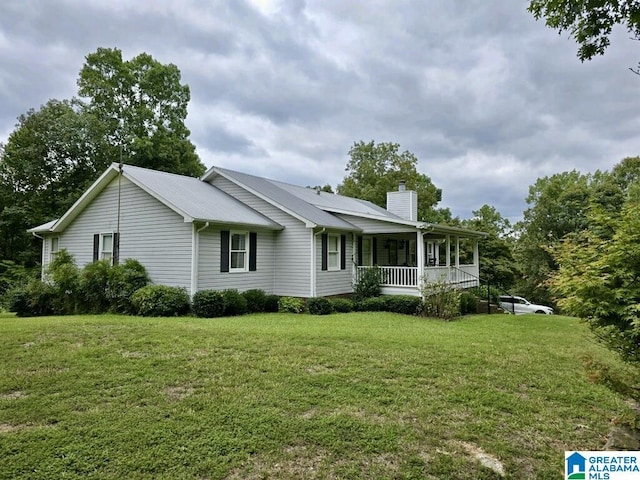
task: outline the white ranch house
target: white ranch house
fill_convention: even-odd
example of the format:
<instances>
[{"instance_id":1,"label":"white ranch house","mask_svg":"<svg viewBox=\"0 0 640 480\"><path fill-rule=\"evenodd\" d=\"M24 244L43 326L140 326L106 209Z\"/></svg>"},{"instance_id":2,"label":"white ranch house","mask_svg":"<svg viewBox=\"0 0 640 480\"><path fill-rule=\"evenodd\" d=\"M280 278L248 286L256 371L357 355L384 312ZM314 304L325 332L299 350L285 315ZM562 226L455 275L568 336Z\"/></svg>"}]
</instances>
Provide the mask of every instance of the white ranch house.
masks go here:
<instances>
[{"instance_id":1,"label":"white ranch house","mask_svg":"<svg viewBox=\"0 0 640 480\"><path fill-rule=\"evenodd\" d=\"M236 288L241 291L257 288L282 296L313 297L352 293L354 283L363 269L379 266L384 284L383 293L419 295L423 279L444 281L464 287L478 285L478 242L483 233L417 221L417 195L401 186L397 192L389 192L387 210L366 201L315 190L213 166L199 179L125 165L112 164L68 211L58 219L29 230L43 240L42 256L43 272L59 250L66 249L80 267L97 259L136 259L144 265L154 283L186 288L192 294L199 290Z\"/></svg>"}]
</instances>

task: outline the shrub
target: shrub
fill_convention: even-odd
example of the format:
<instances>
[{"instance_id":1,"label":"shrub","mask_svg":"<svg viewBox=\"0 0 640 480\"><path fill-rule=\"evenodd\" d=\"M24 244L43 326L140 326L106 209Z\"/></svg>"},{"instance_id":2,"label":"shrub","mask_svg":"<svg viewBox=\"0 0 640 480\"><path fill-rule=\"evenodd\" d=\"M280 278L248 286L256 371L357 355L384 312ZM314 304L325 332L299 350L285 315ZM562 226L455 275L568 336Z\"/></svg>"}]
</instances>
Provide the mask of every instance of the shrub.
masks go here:
<instances>
[{"instance_id":1,"label":"shrub","mask_svg":"<svg viewBox=\"0 0 640 480\"><path fill-rule=\"evenodd\" d=\"M327 298L323 297L309 298L307 302L307 307L310 314L315 315L326 315L331 314L333 310L331 302Z\"/></svg>"},{"instance_id":2,"label":"shrub","mask_svg":"<svg viewBox=\"0 0 640 480\"><path fill-rule=\"evenodd\" d=\"M225 297L223 293L215 290L202 290L194 294L192 302L192 307L195 314L199 317L210 318L224 316L227 305Z\"/></svg>"},{"instance_id":3,"label":"shrub","mask_svg":"<svg viewBox=\"0 0 640 480\"><path fill-rule=\"evenodd\" d=\"M33 280L25 285L12 288L6 294L8 310L14 312L20 317L39 316L50 315L54 313L54 300L56 297L56 289L50 284L45 283L39 280Z\"/></svg>"},{"instance_id":4,"label":"shrub","mask_svg":"<svg viewBox=\"0 0 640 480\"><path fill-rule=\"evenodd\" d=\"M460 291L443 281L431 282L424 283L422 287L423 301L422 315L446 320L450 320L460 315Z\"/></svg>"},{"instance_id":5,"label":"shrub","mask_svg":"<svg viewBox=\"0 0 640 480\"><path fill-rule=\"evenodd\" d=\"M83 305L83 310L92 313L103 313L109 310L110 302L108 297L109 283L112 268L108 260L100 260L86 265L83 270L80 279L81 300Z\"/></svg>"},{"instance_id":6,"label":"shrub","mask_svg":"<svg viewBox=\"0 0 640 480\"><path fill-rule=\"evenodd\" d=\"M280 297L277 295L270 294L272 295L267 295L265 298L265 302L264 311L266 312L270 312L274 313L279 311L279 303Z\"/></svg>"},{"instance_id":7,"label":"shrub","mask_svg":"<svg viewBox=\"0 0 640 480\"><path fill-rule=\"evenodd\" d=\"M487 300L487 285L480 285L482 286L470 288L466 291L476 296L481 300ZM494 287L489 287L490 298L492 303L499 303L499 296L503 294L498 288Z\"/></svg>"},{"instance_id":8,"label":"shrub","mask_svg":"<svg viewBox=\"0 0 640 480\"><path fill-rule=\"evenodd\" d=\"M247 303L247 308L250 313L265 312L266 294L263 290L257 289L253 289L242 292L242 296L246 299Z\"/></svg>"},{"instance_id":9,"label":"shrub","mask_svg":"<svg viewBox=\"0 0 640 480\"><path fill-rule=\"evenodd\" d=\"M148 285L137 290L131 297L131 303L136 314L143 316L180 316L188 313L190 308L190 303L189 296L184 288L166 286L162 285Z\"/></svg>"},{"instance_id":10,"label":"shrub","mask_svg":"<svg viewBox=\"0 0 640 480\"><path fill-rule=\"evenodd\" d=\"M387 311L387 303L385 298L381 297L370 297L357 301L355 304L355 310L360 311Z\"/></svg>"},{"instance_id":11,"label":"shrub","mask_svg":"<svg viewBox=\"0 0 640 480\"><path fill-rule=\"evenodd\" d=\"M346 313L350 312L354 309L354 305L353 301L345 298L336 298L330 300L333 310L340 313Z\"/></svg>"},{"instance_id":12,"label":"shrub","mask_svg":"<svg viewBox=\"0 0 640 480\"><path fill-rule=\"evenodd\" d=\"M419 296L399 295L395 296L389 296L385 297L387 311L408 315L417 315L421 310L422 304L422 300Z\"/></svg>"},{"instance_id":13,"label":"shrub","mask_svg":"<svg viewBox=\"0 0 640 480\"><path fill-rule=\"evenodd\" d=\"M61 314L71 314L76 313L79 309L79 303L81 299L81 282L80 271L76 266L72 256L64 248L58 252L55 259L50 264L47 271L47 275L53 286L53 295L51 299L54 313Z\"/></svg>"},{"instance_id":14,"label":"shrub","mask_svg":"<svg viewBox=\"0 0 640 480\"><path fill-rule=\"evenodd\" d=\"M357 280L354 286L354 292L357 298L361 299L379 296L381 294L382 276L382 272L380 268L376 267L372 267L359 271Z\"/></svg>"},{"instance_id":15,"label":"shrub","mask_svg":"<svg viewBox=\"0 0 640 480\"><path fill-rule=\"evenodd\" d=\"M109 274L109 283L107 292L107 296L109 301L109 310L118 313L130 314L134 313L134 309L131 303L131 297L135 291L151 283L145 268L139 261L132 259L128 259L122 264L111 267Z\"/></svg>"},{"instance_id":16,"label":"shrub","mask_svg":"<svg viewBox=\"0 0 640 480\"><path fill-rule=\"evenodd\" d=\"M284 313L302 313L305 308L303 299L292 297L281 297L278 302L278 311Z\"/></svg>"},{"instance_id":17,"label":"shrub","mask_svg":"<svg viewBox=\"0 0 640 480\"><path fill-rule=\"evenodd\" d=\"M477 310L478 297L472 293L468 291L463 291L460 295L460 309L462 315L478 313Z\"/></svg>"},{"instance_id":18,"label":"shrub","mask_svg":"<svg viewBox=\"0 0 640 480\"><path fill-rule=\"evenodd\" d=\"M225 302L225 316L235 316L247 314L248 310L247 300L235 289L230 289L222 292Z\"/></svg>"}]
</instances>

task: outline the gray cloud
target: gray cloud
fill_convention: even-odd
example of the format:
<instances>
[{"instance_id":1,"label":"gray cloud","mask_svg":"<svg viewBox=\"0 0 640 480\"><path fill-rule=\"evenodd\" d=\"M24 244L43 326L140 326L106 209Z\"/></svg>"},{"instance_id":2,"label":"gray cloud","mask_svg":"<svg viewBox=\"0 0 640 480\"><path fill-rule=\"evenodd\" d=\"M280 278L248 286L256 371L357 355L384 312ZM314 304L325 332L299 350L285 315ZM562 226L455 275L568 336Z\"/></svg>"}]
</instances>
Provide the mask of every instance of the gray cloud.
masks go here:
<instances>
[{"instance_id":1,"label":"gray cloud","mask_svg":"<svg viewBox=\"0 0 640 480\"><path fill-rule=\"evenodd\" d=\"M145 50L161 62L177 64L193 95L187 121L202 161L305 185L341 183L350 146L358 140L393 141L417 155L420 167L444 191L443 205L464 218L486 202L516 220L523 212L528 188L538 177L576 168L584 172L610 168L625 156L637 155L640 124L634 99L640 80L626 69L638 63L634 46L623 31L616 31L608 54L583 65L575 58L576 44L537 23L526 11L526 3L485 0L416 2L380 0L349 2L337 0L273 0L160 2L121 0L7 1L0 19L0 141L6 141L17 116L54 98L69 98L76 94L76 78L86 55L101 46L120 48L127 59Z\"/></svg>"}]
</instances>

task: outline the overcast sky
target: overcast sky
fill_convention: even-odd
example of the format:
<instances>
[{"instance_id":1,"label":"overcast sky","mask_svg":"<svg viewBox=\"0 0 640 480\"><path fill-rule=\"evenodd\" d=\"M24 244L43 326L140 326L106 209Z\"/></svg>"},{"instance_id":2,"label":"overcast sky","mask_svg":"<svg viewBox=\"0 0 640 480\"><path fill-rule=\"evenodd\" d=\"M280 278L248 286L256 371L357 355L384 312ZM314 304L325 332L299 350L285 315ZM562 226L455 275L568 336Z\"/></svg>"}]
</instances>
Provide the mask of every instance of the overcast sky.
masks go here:
<instances>
[{"instance_id":1,"label":"overcast sky","mask_svg":"<svg viewBox=\"0 0 640 480\"><path fill-rule=\"evenodd\" d=\"M15 127L17 116L54 98L63 99L77 95L76 81L86 55L101 47L118 47L126 60L144 51L160 62L177 64L192 92L187 123L199 155L207 167L215 165L302 185L337 184L342 181L350 147L357 141L395 142L418 157L420 173L426 173L443 192L442 207L450 207L454 215L466 218L483 204L492 205L512 221L521 218L528 189L539 177L574 169L585 172L610 169L624 157L640 155L640 122L637 103L640 78L628 70L640 61L640 47L623 31L617 31L605 56L583 64L576 57L576 44L565 34L559 35L526 12L527 0L228 0L3 0L0 18L0 142L5 142Z\"/></svg>"}]
</instances>

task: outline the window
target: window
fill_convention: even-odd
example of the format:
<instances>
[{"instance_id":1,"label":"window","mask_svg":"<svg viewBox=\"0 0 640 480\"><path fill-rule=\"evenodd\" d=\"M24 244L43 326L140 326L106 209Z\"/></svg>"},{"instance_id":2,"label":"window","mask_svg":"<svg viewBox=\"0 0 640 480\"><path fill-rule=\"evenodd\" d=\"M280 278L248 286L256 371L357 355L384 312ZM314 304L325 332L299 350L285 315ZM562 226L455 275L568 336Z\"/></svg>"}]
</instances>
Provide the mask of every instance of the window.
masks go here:
<instances>
[{"instance_id":1,"label":"window","mask_svg":"<svg viewBox=\"0 0 640 480\"><path fill-rule=\"evenodd\" d=\"M247 271L247 262L248 258L247 245L248 245L246 232L241 233L231 232L230 241L230 271Z\"/></svg>"},{"instance_id":2,"label":"window","mask_svg":"<svg viewBox=\"0 0 640 480\"><path fill-rule=\"evenodd\" d=\"M372 266L372 238L362 238L362 266Z\"/></svg>"},{"instance_id":3,"label":"window","mask_svg":"<svg viewBox=\"0 0 640 480\"><path fill-rule=\"evenodd\" d=\"M100 260L111 260L113 256L113 234L101 234Z\"/></svg>"},{"instance_id":4,"label":"window","mask_svg":"<svg viewBox=\"0 0 640 480\"><path fill-rule=\"evenodd\" d=\"M328 270L340 270L340 237L336 235L328 235L328 248L327 252L328 256Z\"/></svg>"},{"instance_id":5,"label":"window","mask_svg":"<svg viewBox=\"0 0 640 480\"><path fill-rule=\"evenodd\" d=\"M50 257L50 261L53 261L56 257L59 252L59 237L51 237Z\"/></svg>"},{"instance_id":6,"label":"window","mask_svg":"<svg viewBox=\"0 0 640 480\"><path fill-rule=\"evenodd\" d=\"M93 240L93 261L104 260L108 260L113 264L118 264L119 241L119 237L118 233L110 233L95 234Z\"/></svg>"}]
</instances>

